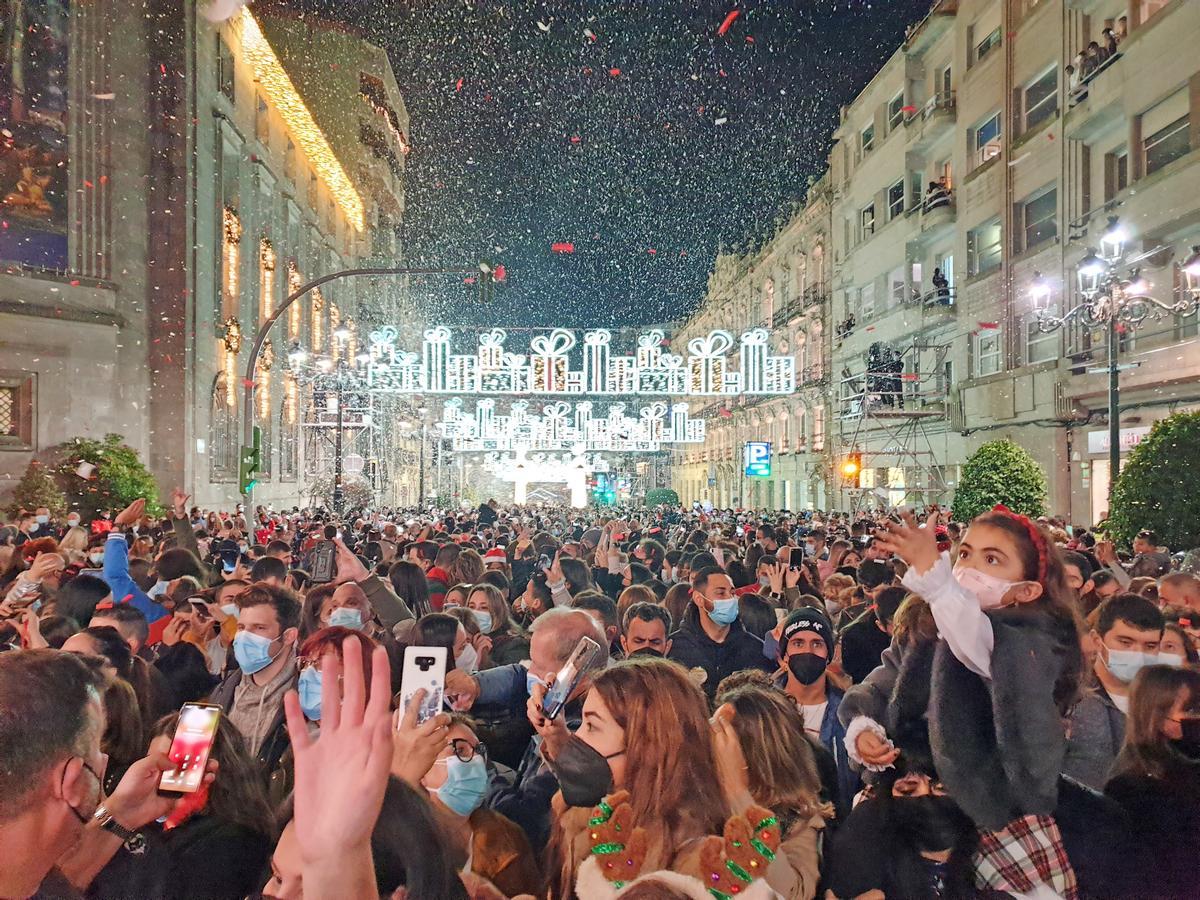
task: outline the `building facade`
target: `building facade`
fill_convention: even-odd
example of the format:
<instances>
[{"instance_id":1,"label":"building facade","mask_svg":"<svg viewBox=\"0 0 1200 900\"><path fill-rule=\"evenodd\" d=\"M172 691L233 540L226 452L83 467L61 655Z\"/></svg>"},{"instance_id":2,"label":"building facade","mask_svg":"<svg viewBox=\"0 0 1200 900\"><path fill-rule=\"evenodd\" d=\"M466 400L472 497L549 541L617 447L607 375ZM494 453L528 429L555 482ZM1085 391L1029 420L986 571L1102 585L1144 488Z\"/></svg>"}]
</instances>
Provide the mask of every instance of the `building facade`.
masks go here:
<instances>
[{"instance_id":1,"label":"building facade","mask_svg":"<svg viewBox=\"0 0 1200 900\"><path fill-rule=\"evenodd\" d=\"M1180 267L1200 238L1200 59L1191 50L1200 35L1200 4L1181 0L940 0L840 117L827 170L830 290L821 314L829 324L827 504L801 500L799 506L841 509L950 500L965 459L985 441L1008 436L1029 450L1048 474L1051 508L1083 523L1097 521L1106 508L1108 485L1106 330L1075 323L1054 331L1041 330L1030 292L1036 277L1051 286L1050 309L1059 316L1080 305L1076 266L1117 215L1151 294L1167 303L1188 295ZM1122 448L1130 449L1158 417L1200 405L1200 353L1195 316L1153 318L1120 330ZM676 482L686 500L705 499L693 462L679 467ZM750 416L741 440L770 440L769 422ZM755 310L763 299L748 275L740 301ZM786 506L760 492L747 494L746 506ZM727 296L711 286L697 321ZM862 467L851 479L842 476L846 459ZM752 258L723 265L750 272ZM786 329L773 329L776 346L790 337ZM1101 51L1107 42L1112 29L1116 52Z\"/></svg>"},{"instance_id":2,"label":"building facade","mask_svg":"<svg viewBox=\"0 0 1200 900\"><path fill-rule=\"evenodd\" d=\"M24 118L25 153L60 154L62 174L44 190L51 210L38 221L33 199L9 187L4 204L25 214L20 239L0 238L0 255L9 267L0 277L0 367L0 476L12 483L30 458L75 435L121 434L144 457L163 489L180 484L201 505L229 509L238 499L238 453L244 425L243 371L258 328L307 279L358 265L395 265L402 254L404 156L409 144L407 111L384 52L338 26L257 4L218 26L206 21L196 4L162 0L142 9L108 0L30 4L41 20L29 24L61 37L62 85L55 85L44 61L27 52L21 83L50 78L45 111L32 110L14 86L8 119ZM370 322L404 321L407 293L395 282L348 279L330 283L289 308L270 331L257 372L253 416L262 433L263 466L254 499L278 505L298 503L328 457L328 427L320 424L311 387L288 374L291 345L352 360ZM393 460L390 428L369 418L344 435L352 446ZM339 324L355 336L338 342Z\"/></svg>"}]
</instances>

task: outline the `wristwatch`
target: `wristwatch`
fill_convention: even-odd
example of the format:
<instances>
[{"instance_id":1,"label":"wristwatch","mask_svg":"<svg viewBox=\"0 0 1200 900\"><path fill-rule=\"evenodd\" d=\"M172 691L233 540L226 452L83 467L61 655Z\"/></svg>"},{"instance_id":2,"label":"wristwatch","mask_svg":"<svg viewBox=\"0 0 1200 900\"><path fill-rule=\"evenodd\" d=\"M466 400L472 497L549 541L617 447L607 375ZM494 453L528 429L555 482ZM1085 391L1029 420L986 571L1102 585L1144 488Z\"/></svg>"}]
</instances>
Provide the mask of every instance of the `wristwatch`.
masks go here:
<instances>
[{"instance_id":1,"label":"wristwatch","mask_svg":"<svg viewBox=\"0 0 1200 900\"><path fill-rule=\"evenodd\" d=\"M137 855L143 854L146 849L146 839L140 832L132 831L119 824L105 806L101 804L93 815L93 820L97 822L101 830L107 831L121 839L126 850L132 854Z\"/></svg>"}]
</instances>

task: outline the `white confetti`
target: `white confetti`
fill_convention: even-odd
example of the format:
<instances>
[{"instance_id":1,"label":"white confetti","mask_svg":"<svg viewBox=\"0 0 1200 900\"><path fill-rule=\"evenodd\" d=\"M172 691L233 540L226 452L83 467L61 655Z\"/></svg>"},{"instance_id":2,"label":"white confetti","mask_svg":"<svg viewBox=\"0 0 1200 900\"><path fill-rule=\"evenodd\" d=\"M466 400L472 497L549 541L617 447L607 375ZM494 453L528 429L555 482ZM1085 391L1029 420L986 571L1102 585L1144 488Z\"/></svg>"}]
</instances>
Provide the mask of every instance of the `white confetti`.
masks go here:
<instances>
[{"instance_id":1,"label":"white confetti","mask_svg":"<svg viewBox=\"0 0 1200 900\"><path fill-rule=\"evenodd\" d=\"M203 14L208 21L218 23L229 20L245 6L248 0L212 0L211 4L203 10Z\"/></svg>"}]
</instances>

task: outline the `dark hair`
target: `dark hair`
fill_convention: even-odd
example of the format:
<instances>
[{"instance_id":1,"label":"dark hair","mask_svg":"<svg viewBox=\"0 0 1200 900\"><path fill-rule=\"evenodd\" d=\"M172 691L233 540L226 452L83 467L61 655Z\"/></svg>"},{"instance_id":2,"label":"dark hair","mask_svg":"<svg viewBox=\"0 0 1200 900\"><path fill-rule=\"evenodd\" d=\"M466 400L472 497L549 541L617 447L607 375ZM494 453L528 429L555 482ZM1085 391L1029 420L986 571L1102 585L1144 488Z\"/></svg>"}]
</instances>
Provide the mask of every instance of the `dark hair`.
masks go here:
<instances>
[{"instance_id":1,"label":"dark hair","mask_svg":"<svg viewBox=\"0 0 1200 900\"><path fill-rule=\"evenodd\" d=\"M593 582L591 568L584 562L571 557L561 556L559 562L560 567L566 581L569 592L574 595L593 586Z\"/></svg>"},{"instance_id":2,"label":"dark hair","mask_svg":"<svg viewBox=\"0 0 1200 900\"><path fill-rule=\"evenodd\" d=\"M58 612L79 622L85 622L90 620L98 604L112 592L108 584L99 577L86 574L80 574L61 585L55 595L56 599L55 607Z\"/></svg>"},{"instance_id":3,"label":"dark hair","mask_svg":"<svg viewBox=\"0 0 1200 900\"><path fill-rule=\"evenodd\" d=\"M1144 631L1162 631L1164 623L1163 615L1157 606L1150 600L1138 594L1125 592L1115 595L1102 603L1098 610L1095 627L1098 634L1103 638L1119 620L1137 630Z\"/></svg>"},{"instance_id":4,"label":"dark hair","mask_svg":"<svg viewBox=\"0 0 1200 900\"><path fill-rule=\"evenodd\" d=\"M274 837L274 818L259 766L250 754L243 737L236 727L218 727L209 756L219 763L220 773L210 786L205 814L224 824L232 824L257 833L271 841ZM151 728L151 738L174 735L180 714L176 712L159 719Z\"/></svg>"},{"instance_id":5,"label":"dark hair","mask_svg":"<svg viewBox=\"0 0 1200 900\"><path fill-rule=\"evenodd\" d=\"M43 775L71 756L86 754L100 734L100 718L84 715L87 704L99 701L104 682L100 674L75 655L46 649L0 653L0 823L29 810L31 803L42 799L33 795L41 790Z\"/></svg>"},{"instance_id":6,"label":"dark hair","mask_svg":"<svg viewBox=\"0 0 1200 900\"><path fill-rule=\"evenodd\" d=\"M875 599L875 608L876 618L884 625L890 624L898 609L908 595L908 590L900 586L892 586L883 588Z\"/></svg>"},{"instance_id":7,"label":"dark hair","mask_svg":"<svg viewBox=\"0 0 1200 900\"><path fill-rule=\"evenodd\" d=\"M49 615L41 618L39 625L42 636L50 647L59 650L68 638L80 631L80 624L70 617L59 615Z\"/></svg>"},{"instance_id":8,"label":"dark hair","mask_svg":"<svg viewBox=\"0 0 1200 900\"><path fill-rule=\"evenodd\" d=\"M692 584L694 590L703 591L706 587L709 579L714 576L725 576L726 574L724 570L716 566L708 566L693 573Z\"/></svg>"},{"instance_id":9,"label":"dark hair","mask_svg":"<svg viewBox=\"0 0 1200 900\"><path fill-rule=\"evenodd\" d=\"M430 613L420 618L410 633L407 643L408 647L419 646L444 647L448 650L447 669L454 669L454 645L458 629L461 625L458 619L446 613Z\"/></svg>"},{"instance_id":10,"label":"dark hair","mask_svg":"<svg viewBox=\"0 0 1200 900\"><path fill-rule=\"evenodd\" d=\"M774 527L765 523L758 526L758 530L761 534L761 539L776 541L777 543L778 540L776 531Z\"/></svg>"},{"instance_id":11,"label":"dark hair","mask_svg":"<svg viewBox=\"0 0 1200 900\"><path fill-rule=\"evenodd\" d=\"M631 584L644 584L654 580L654 573L646 566L637 562L632 562L629 564Z\"/></svg>"},{"instance_id":12,"label":"dark hair","mask_svg":"<svg viewBox=\"0 0 1200 900\"><path fill-rule=\"evenodd\" d=\"M204 653L193 644L182 641L174 645L162 648L155 666L165 679L172 696L172 706L178 706L183 703L200 700L207 696L214 686L216 679L209 671Z\"/></svg>"},{"instance_id":13,"label":"dark hair","mask_svg":"<svg viewBox=\"0 0 1200 900\"><path fill-rule=\"evenodd\" d=\"M269 605L273 607L282 632L290 628L297 628L300 620L301 604L295 593L285 588L257 581L246 591L238 597L237 604L240 610L244 610L263 605Z\"/></svg>"},{"instance_id":14,"label":"dark hair","mask_svg":"<svg viewBox=\"0 0 1200 900\"><path fill-rule=\"evenodd\" d=\"M1104 568L1095 571L1092 577L1093 583L1096 589L1103 587L1117 580L1114 573Z\"/></svg>"},{"instance_id":15,"label":"dark hair","mask_svg":"<svg viewBox=\"0 0 1200 900\"><path fill-rule=\"evenodd\" d=\"M116 671L119 677L127 680L131 677L132 651L118 630L110 626L95 626L86 628L81 633L86 635L96 643L98 652Z\"/></svg>"},{"instance_id":16,"label":"dark hair","mask_svg":"<svg viewBox=\"0 0 1200 900\"><path fill-rule=\"evenodd\" d=\"M453 543L444 543L438 549L434 558L434 566L445 570L449 570L450 566L457 560L463 549L458 545Z\"/></svg>"},{"instance_id":17,"label":"dark hair","mask_svg":"<svg viewBox=\"0 0 1200 900\"><path fill-rule=\"evenodd\" d=\"M647 556L647 567L657 572L661 570L666 556L666 549L659 541L647 538L641 541L638 546Z\"/></svg>"},{"instance_id":18,"label":"dark hair","mask_svg":"<svg viewBox=\"0 0 1200 900\"><path fill-rule=\"evenodd\" d=\"M503 597L507 598L511 591L511 581L502 571L494 570L489 570L484 572L480 579L480 584L487 584L496 587L501 593Z\"/></svg>"},{"instance_id":19,"label":"dark hair","mask_svg":"<svg viewBox=\"0 0 1200 900\"><path fill-rule=\"evenodd\" d=\"M1135 538L1143 540L1155 547L1159 547L1159 542L1157 534L1153 530L1147 529L1143 529L1138 532Z\"/></svg>"},{"instance_id":20,"label":"dark hair","mask_svg":"<svg viewBox=\"0 0 1200 900\"><path fill-rule=\"evenodd\" d=\"M201 581L205 579L205 571L203 565L193 552L185 548L176 547L164 551L156 562L155 566L159 579L166 581L171 581L186 575L194 577Z\"/></svg>"},{"instance_id":21,"label":"dark hair","mask_svg":"<svg viewBox=\"0 0 1200 900\"><path fill-rule=\"evenodd\" d=\"M278 539L271 539L266 546L266 553L271 554L282 553L291 554L291 546L285 541Z\"/></svg>"},{"instance_id":22,"label":"dark hair","mask_svg":"<svg viewBox=\"0 0 1200 900\"><path fill-rule=\"evenodd\" d=\"M92 618L100 617L113 620L134 633L140 645L144 645L148 641L149 629L147 620L143 612L130 604L121 604L110 607L98 608L92 613ZM118 631L122 630L119 626Z\"/></svg>"},{"instance_id":23,"label":"dark hair","mask_svg":"<svg viewBox=\"0 0 1200 900\"><path fill-rule=\"evenodd\" d=\"M660 621L664 624L665 632L668 637L672 633L673 623L671 613L663 606L648 602L639 602L631 605L626 611L621 623L621 630L622 634L626 633L631 622L635 619L646 622Z\"/></svg>"},{"instance_id":24,"label":"dark hair","mask_svg":"<svg viewBox=\"0 0 1200 900\"><path fill-rule=\"evenodd\" d=\"M411 561L401 559L392 564L388 572L388 579L397 595L409 608L415 616L420 617L432 611L429 595L428 582L424 572L419 565Z\"/></svg>"},{"instance_id":25,"label":"dark hair","mask_svg":"<svg viewBox=\"0 0 1200 900\"><path fill-rule=\"evenodd\" d=\"M255 561L250 572L250 581L257 582L270 578L275 578L284 581L288 574L288 567L281 559L271 556L265 556Z\"/></svg>"},{"instance_id":26,"label":"dark hair","mask_svg":"<svg viewBox=\"0 0 1200 900\"><path fill-rule=\"evenodd\" d=\"M610 598L598 592L588 591L582 593L575 597L572 604L573 608L598 612L606 628L610 627L619 628L618 616L616 603Z\"/></svg>"},{"instance_id":27,"label":"dark hair","mask_svg":"<svg viewBox=\"0 0 1200 900\"><path fill-rule=\"evenodd\" d=\"M439 552L439 545L433 541L426 540L412 543L407 546L406 551L415 550L418 556L427 561L432 563L437 557Z\"/></svg>"},{"instance_id":28,"label":"dark hair","mask_svg":"<svg viewBox=\"0 0 1200 900\"><path fill-rule=\"evenodd\" d=\"M326 601L331 598L337 587L335 583L323 583L312 586L305 592L302 604L300 634L302 639L322 628L320 616L323 607Z\"/></svg>"},{"instance_id":29,"label":"dark hair","mask_svg":"<svg viewBox=\"0 0 1200 900\"><path fill-rule=\"evenodd\" d=\"M1076 551L1069 550L1065 550L1061 552L1063 565L1070 565L1078 570L1084 582L1088 581L1091 577L1093 572L1093 567L1091 561L1083 554Z\"/></svg>"},{"instance_id":30,"label":"dark hair","mask_svg":"<svg viewBox=\"0 0 1200 900\"><path fill-rule=\"evenodd\" d=\"M305 570L298 568L293 568L289 570L289 575L296 591L303 591L307 589L311 580L310 574Z\"/></svg>"},{"instance_id":31,"label":"dark hair","mask_svg":"<svg viewBox=\"0 0 1200 900\"><path fill-rule=\"evenodd\" d=\"M894 580L894 569L889 563L878 560L862 560L857 569L857 580L859 584L868 589L872 589L889 584ZM852 548L851 552L858 552L856 548Z\"/></svg>"},{"instance_id":32,"label":"dark hair","mask_svg":"<svg viewBox=\"0 0 1200 900\"><path fill-rule=\"evenodd\" d=\"M761 640L777 623L774 607L768 600L754 593L747 593L740 596L739 601L739 619L746 630Z\"/></svg>"}]
</instances>

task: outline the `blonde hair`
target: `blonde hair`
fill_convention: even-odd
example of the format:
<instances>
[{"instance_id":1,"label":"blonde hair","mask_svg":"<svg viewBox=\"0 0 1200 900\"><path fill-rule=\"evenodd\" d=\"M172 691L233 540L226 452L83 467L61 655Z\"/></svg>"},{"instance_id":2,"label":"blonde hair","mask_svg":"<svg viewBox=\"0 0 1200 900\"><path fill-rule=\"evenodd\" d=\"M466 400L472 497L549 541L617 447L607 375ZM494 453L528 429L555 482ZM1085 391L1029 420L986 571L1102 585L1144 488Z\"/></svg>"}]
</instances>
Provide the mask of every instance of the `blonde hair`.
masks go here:
<instances>
[{"instance_id":1,"label":"blonde hair","mask_svg":"<svg viewBox=\"0 0 1200 900\"><path fill-rule=\"evenodd\" d=\"M823 597L845 604L847 600L847 595L852 594L856 588L856 582L850 575L836 573L826 578L822 586Z\"/></svg>"},{"instance_id":2,"label":"blonde hair","mask_svg":"<svg viewBox=\"0 0 1200 900\"><path fill-rule=\"evenodd\" d=\"M66 533L58 545L60 550L82 551L86 551L89 542L89 538L87 530L80 526L72 526Z\"/></svg>"},{"instance_id":3,"label":"blonde hair","mask_svg":"<svg viewBox=\"0 0 1200 900\"><path fill-rule=\"evenodd\" d=\"M484 564L481 556L474 550L469 549L461 551L449 567L448 572L452 582L470 585L478 583L484 574Z\"/></svg>"}]
</instances>

